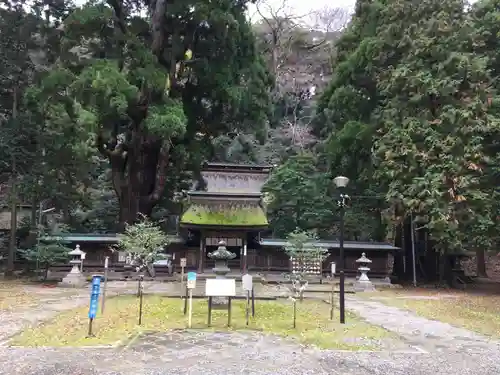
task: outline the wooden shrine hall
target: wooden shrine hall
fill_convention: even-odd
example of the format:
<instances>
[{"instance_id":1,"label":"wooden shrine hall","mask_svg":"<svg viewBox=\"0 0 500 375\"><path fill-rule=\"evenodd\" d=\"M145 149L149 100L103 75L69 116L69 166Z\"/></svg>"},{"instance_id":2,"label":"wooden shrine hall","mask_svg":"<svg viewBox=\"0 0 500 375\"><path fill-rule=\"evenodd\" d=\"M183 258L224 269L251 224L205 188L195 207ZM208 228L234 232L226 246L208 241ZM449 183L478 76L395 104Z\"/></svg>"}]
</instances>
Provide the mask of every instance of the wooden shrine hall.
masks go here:
<instances>
[{"instance_id":1,"label":"wooden shrine hall","mask_svg":"<svg viewBox=\"0 0 500 375\"><path fill-rule=\"evenodd\" d=\"M215 262L207 255L216 250L221 239L225 242L228 250L236 254L235 258L228 262L232 272L257 272L261 273L290 272L292 265L283 248L286 243L285 239L266 238L262 236L268 227L268 223L265 204L263 200L262 188L267 180L272 167L268 166L224 164L220 163L206 163L201 172L204 183L204 190L193 190L188 192L189 201L182 214L175 218L175 229L170 231L171 241L164 251L172 256L177 267L181 258L187 258L187 269L203 273L211 273ZM110 256L110 269L120 273L125 263L125 253L109 251L110 245L117 243L119 234L67 234L65 240L73 246L79 245L87 254L85 262L87 269L97 271L104 266L104 256ZM355 261L365 252L367 257L372 260L370 277L389 277L391 270L390 259L393 252L400 249L386 243L345 241L344 245L345 253L346 275L356 275L358 266ZM322 273L326 274L330 273L330 262L339 262L339 242L335 240L320 240L314 245L327 249L329 253L321 268ZM163 265L154 265L158 276L164 274Z\"/></svg>"},{"instance_id":2,"label":"wooden shrine hall","mask_svg":"<svg viewBox=\"0 0 500 375\"><path fill-rule=\"evenodd\" d=\"M201 173L205 186L205 191L188 191L189 206L180 219L180 228L188 231L187 247L185 255L188 267L195 267L200 273L214 266L214 262L209 258L208 254L216 249L220 241L224 241L228 250L236 254L235 258L228 263L230 268L245 271L256 266L259 262L256 250L260 241L259 232L268 228L268 223L261 191L271 171L271 166L255 166L212 163L206 163Z\"/></svg>"}]
</instances>

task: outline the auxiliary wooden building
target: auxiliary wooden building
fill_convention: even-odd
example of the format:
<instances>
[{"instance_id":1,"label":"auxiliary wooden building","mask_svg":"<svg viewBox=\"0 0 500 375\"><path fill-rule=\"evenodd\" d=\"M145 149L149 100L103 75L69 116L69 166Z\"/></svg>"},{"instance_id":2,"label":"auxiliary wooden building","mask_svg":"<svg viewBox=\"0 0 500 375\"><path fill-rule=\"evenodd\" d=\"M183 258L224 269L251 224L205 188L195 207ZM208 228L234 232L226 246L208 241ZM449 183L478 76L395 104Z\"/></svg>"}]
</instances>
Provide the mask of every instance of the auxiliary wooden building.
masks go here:
<instances>
[{"instance_id":1,"label":"auxiliary wooden building","mask_svg":"<svg viewBox=\"0 0 500 375\"><path fill-rule=\"evenodd\" d=\"M195 270L200 273L211 273L214 265L208 254L216 249L221 240L225 241L227 249L237 255L229 264L232 272L278 273L291 271L291 262L283 250L286 240L266 237L268 223L262 189L272 168L271 166L242 165L215 163L206 163L202 171L204 186L201 190L188 191L188 203L182 214L173 220L176 224L171 237L171 241L164 251L174 259L174 266L182 258L187 258L187 270ZM109 251L110 246L117 243L119 235L111 234L105 235L74 234L66 236L66 240L74 245L79 244L82 250L87 252L85 267L89 272L94 272L103 266L105 256L111 256L111 267L119 272L125 264L125 253ZM391 254L398 249L390 244L370 242L354 242L346 241L344 245L346 264L346 273L353 276L357 271L358 266L355 261L364 251L367 257L372 260L370 276L375 277L389 277ZM329 250L329 255L322 265L323 274L330 271L330 262L339 262L339 242L335 240L320 240L315 245ZM163 273L162 266L156 266L158 277Z\"/></svg>"}]
</instances>

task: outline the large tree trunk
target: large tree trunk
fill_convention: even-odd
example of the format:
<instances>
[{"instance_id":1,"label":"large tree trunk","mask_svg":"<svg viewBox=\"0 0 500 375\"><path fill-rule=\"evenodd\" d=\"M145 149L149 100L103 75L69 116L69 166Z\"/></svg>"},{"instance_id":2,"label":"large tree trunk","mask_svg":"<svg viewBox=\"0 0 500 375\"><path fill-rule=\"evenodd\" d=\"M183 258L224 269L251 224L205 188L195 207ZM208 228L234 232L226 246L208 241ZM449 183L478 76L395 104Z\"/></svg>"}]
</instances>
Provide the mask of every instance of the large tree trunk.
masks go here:
<instances>
[{"instance_id":1,"label":"large tree trunk","mask_svg":"<svg viewBox=\"0 0 500 375\"><path fill-rule=\"evenodd\" d=\"M106 142L102 139L102 136L98 137L98 148L110 161L112 172L113 185L120 205L119 222L119 229L123 230L126 224L135 222L141 214L147 216L151 214L152 210L161 198L164 191L169 160L170 143L155 137L143 134L143 132L137 130L131 133L126 148L119 144L113 144L113 140Z\"/></svg>"},{"instance_id":2,"label":"large tree trunk","mask_svg":"<svg viewBox=\"0 0 500 375\"><path fill-rule=\"evenodd\" d=\"M482 249L476 249L476 254L477 272L477 276L487 278L488 276L486 270L486 266L485 253L484 249L480 248Z\"/></svg>"}]
</instances>

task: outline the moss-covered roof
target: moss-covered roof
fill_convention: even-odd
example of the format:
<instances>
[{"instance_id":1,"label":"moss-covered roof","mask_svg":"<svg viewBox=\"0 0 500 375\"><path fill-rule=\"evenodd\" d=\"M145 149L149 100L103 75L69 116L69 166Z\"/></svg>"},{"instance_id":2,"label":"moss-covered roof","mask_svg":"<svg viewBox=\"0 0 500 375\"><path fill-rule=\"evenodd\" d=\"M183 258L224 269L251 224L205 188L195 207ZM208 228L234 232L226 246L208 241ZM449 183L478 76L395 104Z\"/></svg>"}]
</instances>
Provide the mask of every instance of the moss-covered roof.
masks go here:
<instances>
[{"instance_id":1,"label":"moss-covered roof","mask_svg":"<svg viewBox=\"0 0 500 375\"><path fill-rule=\"evenodd\" d=\"M266 227L268 223L266 215L261 207L257 206L247 207L242 206L222 207L208 207L204 205L196 204L192 204L182 216L180 221L180 225L209 226L240 227Z\"/></svg>"}]
</instances>

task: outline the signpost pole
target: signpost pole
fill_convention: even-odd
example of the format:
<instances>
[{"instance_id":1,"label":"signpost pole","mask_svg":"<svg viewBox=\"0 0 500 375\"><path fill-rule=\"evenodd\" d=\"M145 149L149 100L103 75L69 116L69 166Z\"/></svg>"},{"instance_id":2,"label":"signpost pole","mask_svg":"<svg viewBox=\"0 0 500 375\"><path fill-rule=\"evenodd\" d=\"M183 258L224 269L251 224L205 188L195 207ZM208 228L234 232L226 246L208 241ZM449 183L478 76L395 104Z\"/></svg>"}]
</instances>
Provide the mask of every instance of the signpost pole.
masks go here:
<instances>
[{"instance_id":1,"label":"signpost pole","mask_svg":"<svg viewBox=\"0 0 500 375\"><path fill-rule=\"evenodd\" d=\"M229 296L228 299L228 327L232 326L231 325L231 307L232 297Z\"/></svg>"},{"instance_id":2,"label":"signpost pole","mask_svg":"<svg viewBox=\"0 0 500 375\"><path fill-rule=\"evenodd\" d=\"M188 324L188 328L192 328L192 312L193 308L192 304L193 290L196 286L196 278L197 276L195 272L188 272L187 277L187 290L189 293L189 303Z\"/></svg>"},{"instance_id":3,"label":"signpost pole","mask_svg":"<svg viewBox=\"0 0 500 375\"><path fill-rule=\"evenodd\" d=\"M246 306L246 324L248 327L249 323L249 319L250 301L250 291L247 291Z\"/></svg>"},{"instance_id":4,"label":"signpost pole","mask_svg":"<svg viewBox=\"0 0 500 375\"><path fill-rule=\"evenodd\" d=\"M102 297L101 306L101 313L104 313L105 305L106 292L107 288L108 272L109 260L109 256L106 256L105 258L104 271L104 281Z\"/></svg>"},{"instance_id":5,"label":"signpost pole","mask_svg":"<svg viewBox=\"0 0 500 375\"><path fill-rule=\"evenodd\" d=\"M86 254L87 253L83 252L82 253L80 256L81 261L80 266L80 271L83 275L83 262L86 258Z\"/></svg>"},{"instance_id":6,"label":"signpost pole","mask_svg":"<svg viewBox=\"0 0 500 375\"><path fill-rule=\"evenodd\" d=\"M251 291L252 305L252 317L255 317L255 301L254 290L253 287Z\"/></svg>"},{"instance_id":7,"label":"signpost pole","mask_svg":"<svg viewBox=\"0 0 500 375\"><path fill-rule=\"evenodd\" d=\"M294 299L293 302L293 327L295 330L296 326L296 299Z\"/></svg>"},{"instance_id":8,"label":"signpost pole","mask_svg":"<svg viewBox=\"0 0 500 375\"><path fill-rule=\"evenodd\" d=\"M181 301L184 297L184 274L185 268L187 264L187 260L186 258L182 258L180 259L181 273L181 284L180 293Z\"/></svg>"},{"instance_id":9,"label":"signpost pole","mask_svg":"<svg viewBox=\"0 0 500 375\"><path fill-rule=\"evenodd\" d=\"M188 324L188 328L191 328L192 326L192 289L189 289L189 307Z\"/></svg>"},{"instance_id":10,"label":"signpost pole","mask_svg":"<svg viewBox=\"0 0 500 375\"><path fill-rule=\"evenodd\" d=\"M331 264L331 277L332 285L330 303L331 303L330 312L330 320L333 320L334 312L334 285L335 287L334 278L336 270L336 264L337 263L333 262Z\"/></svg>"},{"instance_id":11,"label":"signpost pole","mask_svg":"<svg viewBox=\"0 0 500 375\"><path fill-rule=\"evenodd\" d=\"M142 323L143 305L143 280L144 276L140 274L139 279L139 300L140 298L139 305L139 316L138 325L141 325Z\"/></svg>"},{"instance_id":12,"label":"signpost pole","mask_svg":"<svg viewBox=\"0 0 500 375\"><path fill-rule=\"evenodd\" d=\"M212 298L210 295L208 298L208 327L211 327L212 305Z\"/></svg>"},{"instance_id":13,"label":"signpost pole","mask_svg":"<svg viewBox=\"0 0 500 375\"><path fill-rule=\"evenodd\" d=\"M95 337L95 335L94 335L92 330L93 324L93 318L89 318L88 332L87 337L88 338Z\"/></svg>"},{"instance_id":14,"label":"signpost pole","mask_svg":"<svg viewBox=\"0 0 500 375\"><path fill-rule=\"evenodd\" d=\"M250 298L250 294L253 290L253 279L251 275L247 274L245 274L242 278L243 290L246 291L246 325L250 324L249 323L249 318Z\"/></svg>"},{"instance_id":15,"label":"signpost pole","mask_svg":"<svg viewBox=\"0 0 500 375\"><path fill-rule=\"evenodd\" d=\"M184 307L183 312L185 316L187 314L188 300L188 289L186 286L185 290L185 294L182 298L184 303Z\"/></svg>"},{"instance_id":16,"label":"signpost pole","mask_svg":"<svg viewBox=\"0 0 500 375\"><path fill-rule=\"evenodd\" d=\"M94 337L93 331L92 330L93 326L93 322L96 316L97 312L98 302L100 291L101 275L93 275L92 280L92 285L90 302L89 311L88 315L89 319L88 333L87 338Z\"/></svg>"}]
</instances>

